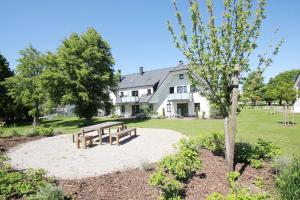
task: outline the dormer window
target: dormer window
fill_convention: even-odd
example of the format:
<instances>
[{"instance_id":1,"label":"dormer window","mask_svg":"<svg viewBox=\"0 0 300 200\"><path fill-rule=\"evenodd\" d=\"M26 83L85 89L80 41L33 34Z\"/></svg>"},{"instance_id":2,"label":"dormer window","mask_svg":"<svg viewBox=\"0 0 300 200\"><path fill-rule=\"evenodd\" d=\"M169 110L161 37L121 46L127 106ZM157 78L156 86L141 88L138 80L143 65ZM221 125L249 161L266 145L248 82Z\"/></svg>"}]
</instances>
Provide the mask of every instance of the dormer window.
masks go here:
<instances>
[{"instance_id":1,"label":"dormer window","mask_svg":"<svg viewBox=\"0 0 300 200\"><path fill-rule=\"evenodd\" d=\"M179 79L184 79L184 74L179 74Z\"/></svg>"},{"instance_id":2,"label":"dormer window","mask_svg":"<svg viewBox=\"0 0 300 200\"><path fill-rule=\"evenodd\" d=\"M147 95L151 95L151 89L148 89L147 91Z\"/></svg>"}]
</instances>

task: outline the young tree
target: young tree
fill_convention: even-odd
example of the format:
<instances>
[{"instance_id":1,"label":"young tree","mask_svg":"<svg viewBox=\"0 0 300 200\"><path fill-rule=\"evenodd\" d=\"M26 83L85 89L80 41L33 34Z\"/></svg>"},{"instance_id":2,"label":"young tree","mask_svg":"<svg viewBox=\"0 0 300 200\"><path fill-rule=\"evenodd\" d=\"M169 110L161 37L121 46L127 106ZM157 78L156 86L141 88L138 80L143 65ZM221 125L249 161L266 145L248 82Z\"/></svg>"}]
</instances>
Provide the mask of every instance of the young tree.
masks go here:
<instances>
[{"instance_id":1,"label":"young tree","mask_svg":"<svg viewBox=\"0 0 300 200\"><path fill-rule=\"evenodd\" d=\"M250 73L243 83L243 96L247 99L251 100L253 106L255 106L257 101L263 99L264 91L264 86L263 79L264 79L261 73L261 72L254 71Z\"/></svg>"},{"instance_id":2,"label":"young tree","mask_svg":"<svg viewBox=\"0 0 300 200\"><path fill-rule=\"evenodd\" d=\"M109 89L115 85L115 81L113 67L114 61L108 44L95 29L91 28L81 35L74 33L63 41L55 54L49 53L46 60L46 64L47 68L43 76L43 84L50 95L53 102L58 103L75 105L75 113L80 117L90 119L97 113L97 109L103 108L110 102L109 93Z\"/></svg>"},{"instance_id":3,"label":"young tree","mask_svg":"<svg viewBox=\"0 0 300 200\"><path fill-rule=\"evenodd\" d=\"M250 70L249 57L257 47L257 40L260 34L260 30L262 22L265 17L265 12L266 0L258 0L255 10L253 0L224 0L224 10L222 19L220 24L216 22L213 3L212 0L207 0L206 5L208 12L208 22L204 23L202 15L200 12L197 0L190 0L191 20L192 29L190 38L187 33L185 24L183 22L182 16L179 11L176 2L173 3L180 32L178 36L171 24L168 20L168 28L173 37L175 45L185 56L189 62L189 70L190 78L195 85L201 86L202 90L199 92L204 96L220 110L224 119L224 123L226 151L226 158L228 170L232 172L234 164L234 149L236 130L236 118L238 110L238 88L242 75ZM281 41L274 49L271 55L267 59L268 53L259 56L259 62L258 67L261 72L272 63L272 56L277 54Z\"/></svg>"},{"instance_id":4,"label":"young tree","mask_svg":"<svg viewBox=\"0 0 300 200\"><path fill-rule=\"evenodd\" d=\"M8 94L16 101L14 102L20 103L30 108L29 114L34 117L33 123L34 127L40 124L39 118L41 113L41 106L45 101L45 94L41 85L40 76L42 72L43 68L42 61L42 56L40 52L32 46L30 45L26 48L20 51L21 56L18 60L19 64L16 68L16 74L13 76L6 79L4 83L8 91Z\"/></svg>"},{"instance_id":5,"label":"young tree","mask_svg":"<svg viewBox=\"0 0 300 200\"><path fill-rule=\"evenodd\" d=\"M7 95L7 91L3 84L0 84L0 121L1 121L9 117L13 116L13 99L9 96ZM6 78L11 77L14 75L13 71L9 69L9 64L6 59L1 53L0 56L0 83L2 83Z\"/></svg>"}]
</instances>

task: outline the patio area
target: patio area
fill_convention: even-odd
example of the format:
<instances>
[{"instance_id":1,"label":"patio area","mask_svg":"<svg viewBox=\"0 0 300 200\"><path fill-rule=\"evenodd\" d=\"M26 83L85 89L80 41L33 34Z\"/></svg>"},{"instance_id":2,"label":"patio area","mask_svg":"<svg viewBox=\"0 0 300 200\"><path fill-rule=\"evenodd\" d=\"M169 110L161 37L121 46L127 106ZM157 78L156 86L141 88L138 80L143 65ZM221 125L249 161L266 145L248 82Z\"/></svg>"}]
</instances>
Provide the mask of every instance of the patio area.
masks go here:
<instances>
[{"instance_id":1,"label":"patio area","mask_svg":"<svg viewBox=\"0 0 300 200\"><path fill-rule=\"evenodd\" d=\"M138 128L136 137L128 137L121 141L121 145L110 145L107 137L103 139L102 145L98 145L97 141L92 147L85 149L77 149L75 144L72 141L72 135L66 134L42 139L26 143L12 149L6 154L11 158L10 162L14 167L19 169L36 168L42 168L48 171L49 175L62 179L77 179L96 176L116 171L120 171L129 168L135 168L140 167L143 162L155 162L159 160L164 156L174 152L172 145L184 137L181 133L171 130L164 129Z\"/></svg>"}]
</instances>

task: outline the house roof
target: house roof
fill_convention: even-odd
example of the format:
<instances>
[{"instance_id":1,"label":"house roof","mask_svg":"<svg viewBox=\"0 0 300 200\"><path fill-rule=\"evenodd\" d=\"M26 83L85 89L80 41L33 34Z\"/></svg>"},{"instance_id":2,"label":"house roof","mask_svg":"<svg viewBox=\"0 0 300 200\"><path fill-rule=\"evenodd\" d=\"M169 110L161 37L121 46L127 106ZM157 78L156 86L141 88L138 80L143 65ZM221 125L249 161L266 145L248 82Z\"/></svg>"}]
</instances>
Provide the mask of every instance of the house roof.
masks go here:
<instances>
[{"instance_id":1,"label":"house roof","mask_svg":"<svg viewBox=\"0 0 300 200\"><path fill-rule=\"evenodd\" d=\"M295 83L295 87L298 87L296 86L300 87L300 73L296 78Z\"/></svg>"},{"instance_id":2,"label":"house roof","mask_svg":"<svg viewBox=\"0 0 300 200\"><path fill-rule=\"evenodd\" d=\"M163 81L167 76L170 72L175 71L187 69L187 66L183 64L180 64L174 67L165 68L154 70L148 71L144 71L143 74L137 73L132 74L124 75L121 76L121 82L118 83L118 89L123 89L139 87L152 86L153 86L158 83L158 87L160 86Z\"/></svg>"}]
</instances>

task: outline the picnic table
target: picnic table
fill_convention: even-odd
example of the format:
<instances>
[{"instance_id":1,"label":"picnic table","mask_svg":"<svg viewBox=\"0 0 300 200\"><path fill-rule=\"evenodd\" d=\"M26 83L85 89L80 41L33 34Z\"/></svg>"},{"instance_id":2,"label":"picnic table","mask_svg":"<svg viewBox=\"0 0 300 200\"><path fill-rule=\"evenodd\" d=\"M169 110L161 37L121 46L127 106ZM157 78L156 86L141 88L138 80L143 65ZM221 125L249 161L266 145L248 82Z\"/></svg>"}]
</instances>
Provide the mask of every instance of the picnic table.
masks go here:
<instances>
[{"instance_id":1,"label":"picnic table","mask_svg":"<svg viewBox=\"0 0 300 200\"><path fill-rule=\"evenodd\" d=\"M124 124L123 122L119 122L115 121L113 122L106 122L99 124L89 126L81 128L81 134L84 136L85 133L93 131L97 131L99 136L99 143L102 144L102 136L104 133L104 129L109 129L109 138L111 135L111 127L118 126L122 126L122 130L124 128Z\"/></svg>"}]
</instances>

